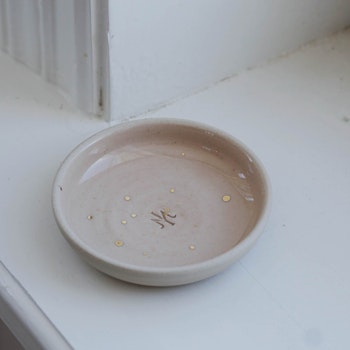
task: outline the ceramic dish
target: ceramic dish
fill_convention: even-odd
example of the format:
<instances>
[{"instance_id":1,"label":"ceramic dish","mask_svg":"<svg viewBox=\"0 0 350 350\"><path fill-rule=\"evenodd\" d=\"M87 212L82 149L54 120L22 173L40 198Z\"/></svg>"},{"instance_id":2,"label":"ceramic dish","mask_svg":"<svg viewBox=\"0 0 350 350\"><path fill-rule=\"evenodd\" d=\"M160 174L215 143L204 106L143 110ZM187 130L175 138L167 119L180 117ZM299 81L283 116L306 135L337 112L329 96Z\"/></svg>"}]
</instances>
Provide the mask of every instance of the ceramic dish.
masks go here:
<instances>
[{"instance_id":1,"label":"ceramic dish","mask_svg":"<svg viewBox=\"0 0 350 350\"><path fill-rule=\"evenodd\" d=\"M160 286L180 285L197 281L216 274L238 259L250 249L262 231L269 207L269 187L265 173L260 163L245 146L227 134L204 125L176 119L145 119L137 121L125 123L98 133L81 144L66 158L58 172L53 186L53 208L56 220L64 236L76 251L89 263L99 270L124 281L145 285Z\"/></svg>"}]
</instances>

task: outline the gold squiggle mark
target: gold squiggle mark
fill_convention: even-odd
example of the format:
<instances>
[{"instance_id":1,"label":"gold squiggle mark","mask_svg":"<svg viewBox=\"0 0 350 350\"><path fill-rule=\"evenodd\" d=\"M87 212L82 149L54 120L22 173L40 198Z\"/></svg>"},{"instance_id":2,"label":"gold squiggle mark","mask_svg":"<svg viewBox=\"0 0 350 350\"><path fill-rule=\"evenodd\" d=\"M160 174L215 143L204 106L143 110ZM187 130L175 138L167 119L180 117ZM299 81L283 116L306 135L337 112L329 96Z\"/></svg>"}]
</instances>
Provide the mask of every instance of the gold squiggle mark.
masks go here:
<instances>
[{"instance_id":1,"label":"gold squiggle mark","mask_svg":"<svg viewBox=\"0 0 350 350\"><path fill-rule=\"evenodd\" d=\"M167 208L163 210L160 210L160 214L157 213L153 211L152 210L151 215L155 216L155 218L151 218L151 220L161 226L160 228L162 229L165 227L165 223L167 223L173 226L174 224L175 226L175 222L170 221L168 218L174 219L176 218L176 214L174 215L170 215L169 212L171 211Z\"/></svg>"}]
</instances>

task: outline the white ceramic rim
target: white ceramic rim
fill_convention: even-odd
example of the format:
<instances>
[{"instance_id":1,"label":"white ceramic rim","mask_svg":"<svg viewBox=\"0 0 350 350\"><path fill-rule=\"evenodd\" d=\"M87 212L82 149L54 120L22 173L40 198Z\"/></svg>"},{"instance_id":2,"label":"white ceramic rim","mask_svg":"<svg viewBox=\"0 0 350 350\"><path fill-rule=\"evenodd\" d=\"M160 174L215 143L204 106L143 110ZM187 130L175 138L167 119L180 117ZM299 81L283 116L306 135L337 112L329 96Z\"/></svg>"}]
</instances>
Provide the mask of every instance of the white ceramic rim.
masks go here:
<instances>
[{"instance_id":1,"label":"white ceramic rim","mask_svg":"<svg viewBox=\"0 0 350 350\"><path fill-rule=\"evenodd\" d=\"M271 185L264 166L251 150L246 147L243 143L227 133L214 127L205 124L182 119L172 118L147 118L127 121L98 132L81 143L71 151L62 163L57 173L53 184L52 197L52 205L55 218L58 225L62 233L69 243L77 250L87 255L100 266L102 261L104 265L108 266L108 270L114 270L122 273L109 273L102 269L106 273L110 274L117 278L118 274L128 274L131 278L119 278L134 283L154 277L164 278L169 281L173 278L183 280L183 282L175 283L165 283L165 285L185 284L187 279L192 283L192 279L185 276L198 275L202 276L195 279L193 281L200 280L213 275L221 271L245 254L253 245L263 232L271 207ZM226 252L215 257L198 263L173 267L147 267L120 262L120 263L97 252L78 237L70 227L65 217L59 201L60 185L75 160L85 150L93 144L102 140L106 137L115 133L119 133L138 125L148 126L157 125L173 125L193 127L213 133L235 145L251 158L259 172L265 188L263 208L255 226L248 235L235 246ZM155 285L162 285L160 282ZM149 284L145 283L140 282L140 284Z\"/></svg>"}]
</instances>

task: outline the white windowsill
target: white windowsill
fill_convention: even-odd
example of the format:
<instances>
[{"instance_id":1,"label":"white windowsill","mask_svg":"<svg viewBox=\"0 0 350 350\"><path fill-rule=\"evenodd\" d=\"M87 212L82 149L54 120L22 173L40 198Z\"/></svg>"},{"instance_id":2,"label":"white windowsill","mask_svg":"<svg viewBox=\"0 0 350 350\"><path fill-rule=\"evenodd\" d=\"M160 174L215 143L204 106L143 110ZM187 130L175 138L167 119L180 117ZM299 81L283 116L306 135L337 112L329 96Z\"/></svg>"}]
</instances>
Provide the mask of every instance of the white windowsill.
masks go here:
<instances>
[{"instance_id":1,"label":"white windowsill","mask_svg":"<svg viewBox=\"0 0 350 350\"><path fill-rule=\"evenodd\" d=\"M266 231L252 251L239 262L217 276L199 283L177 288L162 289L133 286L107 277L82 262L59 233L51 212L50 197L52 180L61 161L72 148L93 133L108 126L102 119L87 117L70 108L54 89L5 55L0 54L0 114L2 125L0 130L2 170L0 176L2 186L0 209L2 222L0 252L0 303L7 303L8 308L0 310L0 315L27 348L34 348L35 340L44 347L52 349L72 346L76 349L152 348L157 349L213 349L219 344L220 348L258 349L302 349L316 346L320 349L344 349L350 347L348 332L350 309L349 248L350 240L348 219L350 203L350 30L303 48L293 54L256 69L242 73L213 87L146 116L167 116L197 120L226 130L246 143L263 161L271 178L274 199L272 212Z\"/></svg>"}]
</instances>

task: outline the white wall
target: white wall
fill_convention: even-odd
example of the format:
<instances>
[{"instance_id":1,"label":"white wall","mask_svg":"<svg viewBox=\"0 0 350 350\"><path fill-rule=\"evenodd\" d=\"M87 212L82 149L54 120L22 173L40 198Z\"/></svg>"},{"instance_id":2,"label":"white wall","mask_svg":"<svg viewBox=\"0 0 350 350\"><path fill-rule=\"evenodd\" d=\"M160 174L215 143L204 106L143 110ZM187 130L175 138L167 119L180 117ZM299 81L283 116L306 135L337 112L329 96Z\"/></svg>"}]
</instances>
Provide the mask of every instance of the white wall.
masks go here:
<instances>
[{"instance_id":1,"label":"white wall","mask_svg":"<svg viewBox=\"0 0 350 350\"><path fill-rule=\"evenodd\" d=\"M202 88L251 66L256 65L293 49L316 38L321 37L350 25L350 0L173 0L111 0L109 4L110 18L110 37L111 111L112 119L120 119L136 115Z\"/></svg>"}]
</instances>

